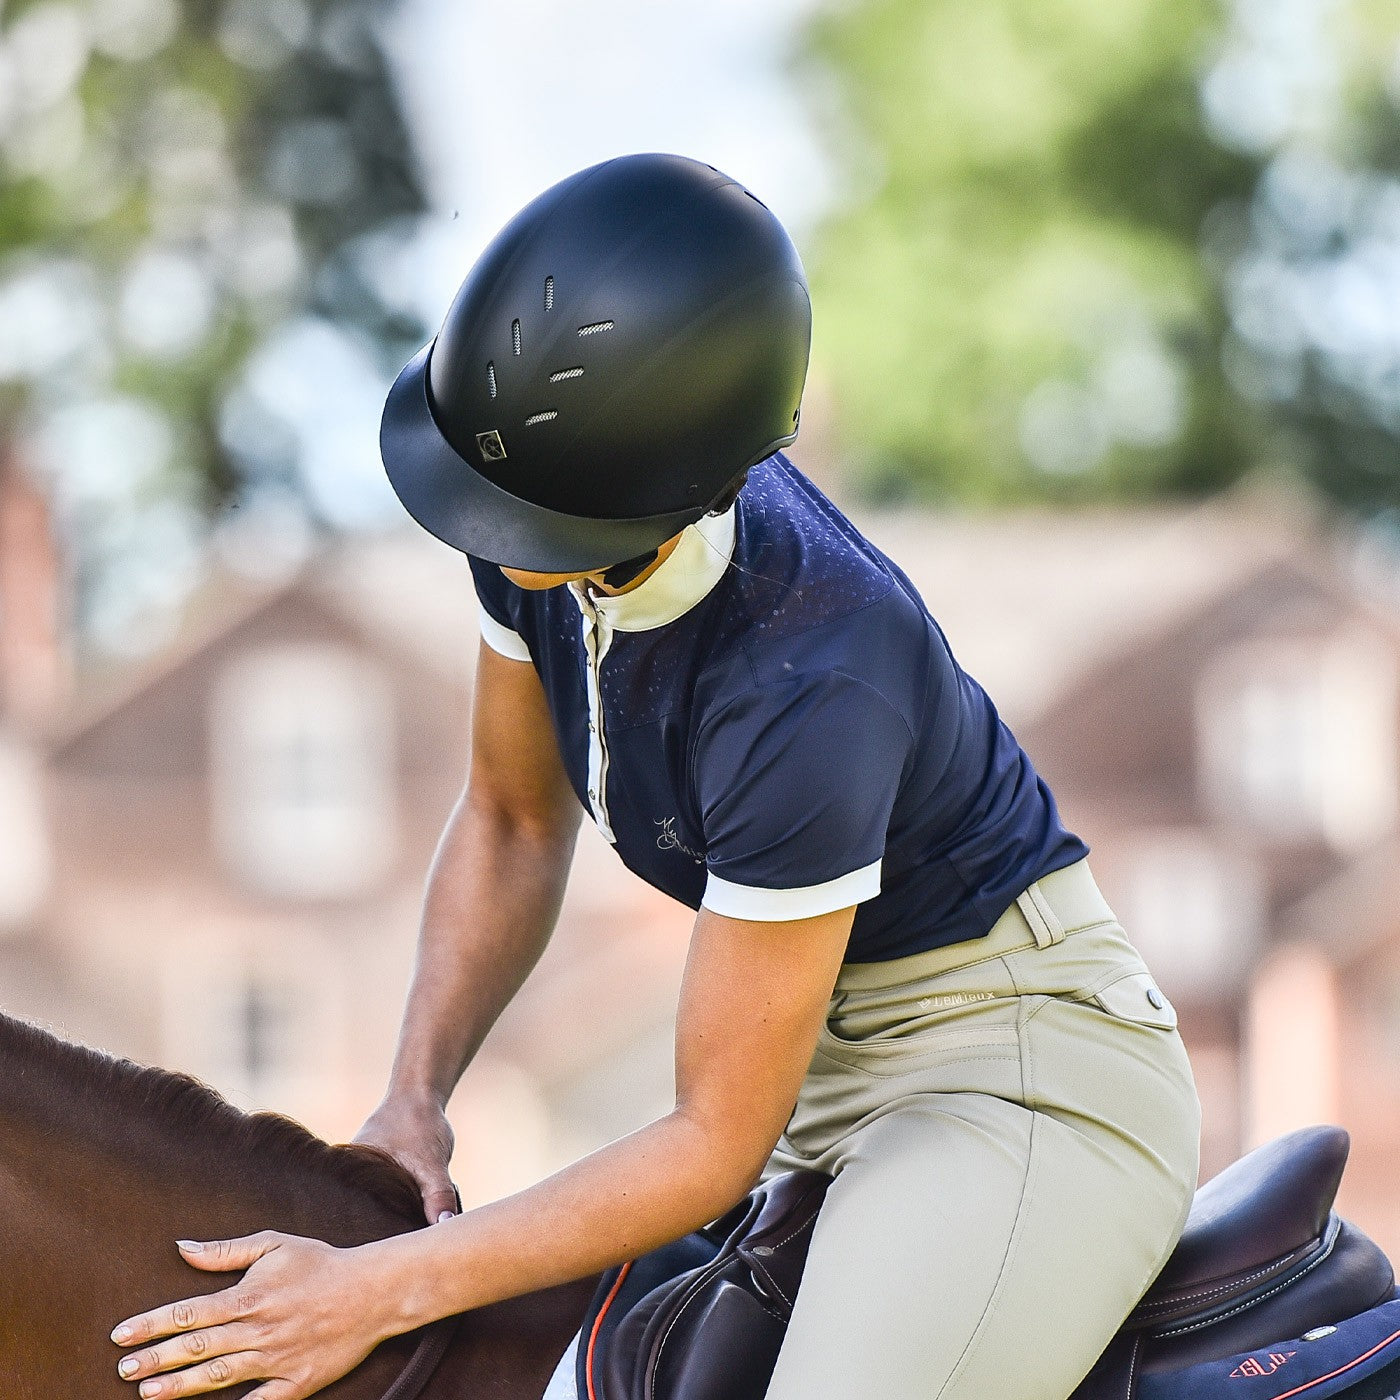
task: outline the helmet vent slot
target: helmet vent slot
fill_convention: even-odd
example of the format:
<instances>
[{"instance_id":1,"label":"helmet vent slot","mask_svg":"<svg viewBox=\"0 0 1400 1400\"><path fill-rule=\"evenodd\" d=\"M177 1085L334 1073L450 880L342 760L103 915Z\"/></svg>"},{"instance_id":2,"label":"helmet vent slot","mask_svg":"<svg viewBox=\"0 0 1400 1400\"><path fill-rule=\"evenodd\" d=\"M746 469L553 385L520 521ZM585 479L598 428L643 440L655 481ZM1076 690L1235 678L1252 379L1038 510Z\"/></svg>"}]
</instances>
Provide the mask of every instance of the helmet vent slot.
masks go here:
<instances>
[{"instance_id":1,"label":"helmet vent slot","mask_svg":"<svg viewBox=\"0 0 1400 1400\"><path fill-rule=\"evenodd\" d=\"M580 377L584 374L584 368L580 366L554 372L549 375L549 383L556 383Z\"/></svg>"},{"instance_id":2,"label":"helmet vent slot","mask_svg":"<svg viewBox=\"0 0 1400 1400\"><path fill-rule=\"evenodd\" d=\"M489 395L493 400L497 395L497 384L494 366L494 362L488 362L487 369L487 380Z\"/></svg>"},{"instance_id":3,"label":"helmet vent slot","mask_svg":"<svg viewBox=\"0 0 1400 1400\"><path fill-rule=\"evenodd\" d=\"M522 352L521 322L516 318L512 323L512 339L513 355L520 356Z\"/></svg>"},{"instance_id":4,"label":"helmet vent slot","mask_svg":"<svg viewBox=\"0 0 1400 1400\"><path fill-rule=\"evenodd\" d=\"M552 275L546 277L544 288L544 308L546 312L552 311L554 302L554 279Z\"/></svg>"},{"instance_id":5,"label":"helmet vent slot","mask_svg":"<svg viewBox=\"0 0 1400 1400\"><path fill-rule=\"evenodd\" d=\"M585 337L613 329L615 324L613 320L600 321L579 327L578 332L579 337Z\"/></svg>"},{"instance_id":6,"label":"helmet vent slot","mask_svg":"<svg viewBox=\"0 0 1400 1400\"><path fill-rule=\"evenodd\" d=\"M551 421L558 417L558 412L554 410L549 410L533 414L525 420L524 426L532 426Z\"/></svg>"}]
</instances>

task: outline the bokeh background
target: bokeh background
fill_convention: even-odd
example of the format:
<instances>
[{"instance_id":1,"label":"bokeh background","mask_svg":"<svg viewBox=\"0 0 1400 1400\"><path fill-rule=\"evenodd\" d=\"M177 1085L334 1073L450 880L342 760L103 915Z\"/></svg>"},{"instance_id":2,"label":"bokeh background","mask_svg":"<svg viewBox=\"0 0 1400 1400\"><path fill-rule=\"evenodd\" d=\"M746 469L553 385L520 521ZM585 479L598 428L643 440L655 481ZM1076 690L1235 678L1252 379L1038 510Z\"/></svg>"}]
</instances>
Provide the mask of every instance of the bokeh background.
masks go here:
<instances>
[{"instance_id":1,"label":"bokeh background","mask_svg":"<svg viewBox=\"0 0 1400 1400\"><path fill-rule=\"evenodd\" d=\"M409 970L425 867L464 775L476 622L466 561L405 524L376 460L376 422L390 375L428 337L483 243L524 201L566 173L623 151L672 150L706 160L747 182L794 230L815 292L815 357L796 460L902 563L1091 846L1098 879L1179 1008L1205 1105L1204 1175L1267 1136L1310 1121L1341 1121L1355 1139L1343 1209L1400 1254L1400 237L1400 14L1385 0L845 0L713 0L702 6L550 0L0 0L0 1007L121 1053L198 1073L245 1107L278 1107L333 1139L350 1136L382 1092ZM640 883L585 829L559 934L455 1096L456 1174L471 1201L523 1184L669 1107L671 1023L689 915Z\"/></svg>"}]
</instances>

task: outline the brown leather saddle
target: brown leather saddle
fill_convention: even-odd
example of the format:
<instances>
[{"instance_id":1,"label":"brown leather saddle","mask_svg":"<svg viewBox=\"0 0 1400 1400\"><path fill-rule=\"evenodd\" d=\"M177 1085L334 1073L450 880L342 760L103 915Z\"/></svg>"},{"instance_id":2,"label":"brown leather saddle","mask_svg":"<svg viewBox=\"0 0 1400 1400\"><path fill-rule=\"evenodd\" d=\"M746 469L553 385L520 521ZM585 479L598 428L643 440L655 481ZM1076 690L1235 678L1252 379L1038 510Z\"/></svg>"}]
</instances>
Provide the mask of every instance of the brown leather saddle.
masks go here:
<instances>
[{"instance_id":1,"label":"brown leather saddle","mask_svg":"<svg viewBox=\"0 0 1400 1400\"><path fill-rule=\"evenodd\" d=\"M1381 1249L1332 1210L1350 1144L1344 1129L1322 1126L1297 1131L1248 1153L1199 1190L1176 1251L1070 1400L1133 1400L1142 1378L1224 1358L1351 1318L1393 1296L1394 1272ZM578 1358L579 1400L761 1400L769 1384L829 1177L800 1171L768 1181L716 1224L605 1275L584 1324Z\"/></svg>"},{"instance_id":2,"label":"brown leather saddle","mask_svg":"<svg viewBox=\"0 0 1400 1400\"><path fill-rule=\"evenodd\" d=\"M604 1275L582 1328L577 1362L577 1394L584 1400L761 1400L770 1380L801 1277L814 1222L831 1178L819 1173L801 1172L782 1175L761 1186L715 1224Z\"/></svg>"}]
</instances>

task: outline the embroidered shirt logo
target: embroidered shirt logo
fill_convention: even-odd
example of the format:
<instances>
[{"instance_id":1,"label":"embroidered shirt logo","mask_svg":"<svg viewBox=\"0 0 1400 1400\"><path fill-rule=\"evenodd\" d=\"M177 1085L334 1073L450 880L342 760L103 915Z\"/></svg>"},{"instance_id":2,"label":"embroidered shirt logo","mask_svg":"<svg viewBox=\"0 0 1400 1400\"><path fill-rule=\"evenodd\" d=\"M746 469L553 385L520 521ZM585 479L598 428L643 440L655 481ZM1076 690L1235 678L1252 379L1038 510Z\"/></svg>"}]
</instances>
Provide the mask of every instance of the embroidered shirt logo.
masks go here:
<instances>
[{"instance_id":1,"label":"embroidered shirt logo","mask_svg":"<svg viewBox=\"0 0 1400 1400\"><path fill-rule=\"evenodd\" d=\"M661 828L656 843L660 850L677 850L691 857L696 864L704 864L704 856L682 842L675 830L676 817L668 817L661 819L654 819L654 824Z\"/></svg>"}]
</instances>

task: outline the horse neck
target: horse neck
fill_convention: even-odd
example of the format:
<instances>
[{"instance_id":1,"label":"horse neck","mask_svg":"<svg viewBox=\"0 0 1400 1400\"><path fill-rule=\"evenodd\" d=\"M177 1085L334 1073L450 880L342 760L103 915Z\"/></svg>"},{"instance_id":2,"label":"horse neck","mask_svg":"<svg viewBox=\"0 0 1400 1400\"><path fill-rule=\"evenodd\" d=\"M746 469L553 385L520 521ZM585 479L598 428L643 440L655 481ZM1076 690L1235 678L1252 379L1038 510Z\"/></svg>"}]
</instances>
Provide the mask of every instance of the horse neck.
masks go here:
<instances>
[{"instance_id":1,"label":"horse neck","mask_svg":"<svg viewBox=\"0 0 1400 1400\"><path fill-rule=\"evenodd\" d=\"M156 1305L228 1286L232 1278L195 1272L179 1259L174 1240L233 1237L268 1228L312 1236L345 1246L404 1231L406 1220L374 1195L328 1173L268 1161L207 1142L162 1136L156 1124L106 1121L98 1134L92 1121L58 1122L54 1110L63 1088L50 1085L45 1113L25 1113L23 1104L0 1103L0 1370L5 1400L46 1400L62 1394L92 1400L133 1400L134 1390L115 1376L120 1352L107 1338L116 1321ZM413 1353L413 1339L396 1339L324 1394L337 1400L380 1400ZM252 1386L223 1392L240 1397Z\"/></svg>"},{"instance_id":2,"label":"horse neck","mask_svg":"<svg viewBox=\"0 0 1400 1400\"><path fill-rule=\"evenodd\" d=\"M0 1016L0 1396L5 1400L51 1400L55 1396L82 1396L84 1400L134 1400L133 1388L115 1376L119 1351L107 1338L116 1321L161 1304L226 1287L232 1278L193 1271L177 1255L175 1240L229 1238L269 1229L310 1236L344 1247L402 1232L419 1224L416 1192L405 1175L350 1149L328 1149L292 1126L268 1131L171 1075L132 1071ZM466 1314L420 1400L539 1400L557 1361L580 1322L595 1281L585 1280ZM321 1393L325 1400L381 1400L409 1364L419 1340L412 1335L386 1342L358 1369ZM219 1393L238 1398L254 1387L244 1385Z\"/></svg>"}]
</instances>

